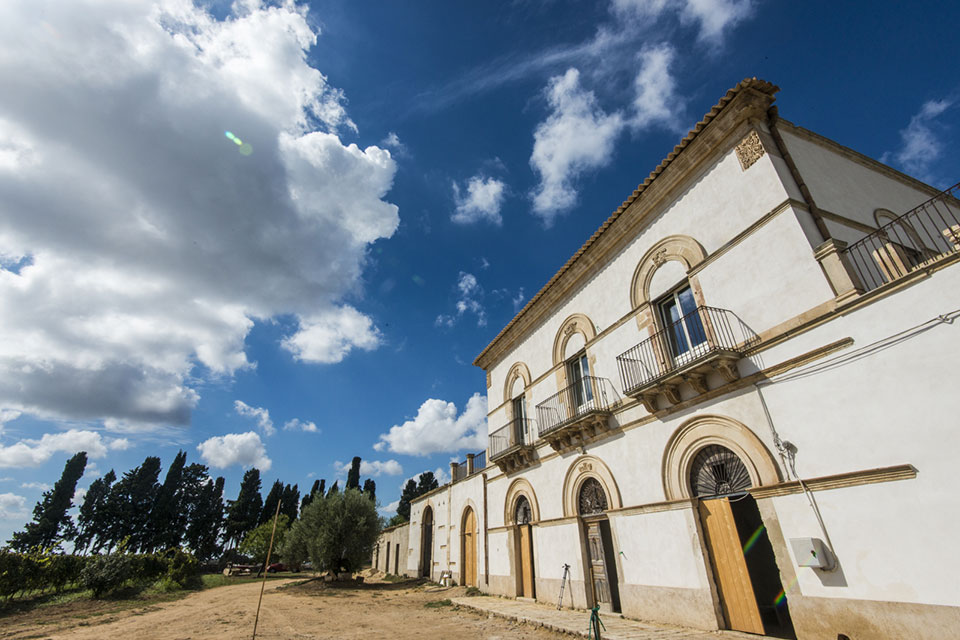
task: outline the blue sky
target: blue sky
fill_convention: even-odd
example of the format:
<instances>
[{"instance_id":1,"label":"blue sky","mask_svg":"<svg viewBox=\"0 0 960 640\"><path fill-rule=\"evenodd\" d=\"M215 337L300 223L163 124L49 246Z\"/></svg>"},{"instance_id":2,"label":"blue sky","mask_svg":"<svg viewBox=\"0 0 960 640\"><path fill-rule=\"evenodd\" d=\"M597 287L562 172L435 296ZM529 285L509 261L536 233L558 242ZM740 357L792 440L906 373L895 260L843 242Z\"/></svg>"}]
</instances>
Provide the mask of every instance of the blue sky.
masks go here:
<instances>
[{"instance_id":1,"label":"blue sky","mask_svg":"<svg viewBox=\"0 0 960 640\"><path fill-rule=\"evenodd\" d=\"M719 98L743 77L757 76L778 84L781 116L943 188L959 180L960 81L953 44L960 6L932 3L792 3L715 0L520 1L497 3L405 2L225 3L13 0L0 6L0 310L0 539L8 539L73 452L83 447L94 462L79 487L112 468L121 473L155 454L167 465L180 447L227 479L227 497L234 497L245 466L260 466L267 488L274 478L306 488L317 478L343 479L339 464L361 455L387 516L405 479L485 447L485 376L470 362Z\"/></svg>"}]
</instances>

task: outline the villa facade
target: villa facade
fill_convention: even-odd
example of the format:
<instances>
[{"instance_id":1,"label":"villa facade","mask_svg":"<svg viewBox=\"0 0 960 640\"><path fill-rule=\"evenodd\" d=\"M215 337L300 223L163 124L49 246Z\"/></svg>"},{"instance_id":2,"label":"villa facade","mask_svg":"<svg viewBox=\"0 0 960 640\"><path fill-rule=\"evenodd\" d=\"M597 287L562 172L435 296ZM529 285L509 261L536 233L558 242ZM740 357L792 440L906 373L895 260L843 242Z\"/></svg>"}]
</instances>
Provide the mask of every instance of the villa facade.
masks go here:
<instances>
[{"instance_id":1,"label":"villa facade","mask_svg":"<svg viewBox=\"0 0 960 640\"><path fill-rule=\"evenodd\" d=\"M960 513L952 486L952 453L960 444L955 377L960 348L960 207L955 189L942 192L781 118L773 104L777 86L750 78L732 88L474 361L487 375L489 449L453 470L454 481L413 501L409 526L388 532L376 555L395 572L438 579L443 572L484 592L557 604L565 577L562 606L613 611L637 619L802 639L955 637L960 626L960 546L955 542Z\"/></svg>"}]
</instances>

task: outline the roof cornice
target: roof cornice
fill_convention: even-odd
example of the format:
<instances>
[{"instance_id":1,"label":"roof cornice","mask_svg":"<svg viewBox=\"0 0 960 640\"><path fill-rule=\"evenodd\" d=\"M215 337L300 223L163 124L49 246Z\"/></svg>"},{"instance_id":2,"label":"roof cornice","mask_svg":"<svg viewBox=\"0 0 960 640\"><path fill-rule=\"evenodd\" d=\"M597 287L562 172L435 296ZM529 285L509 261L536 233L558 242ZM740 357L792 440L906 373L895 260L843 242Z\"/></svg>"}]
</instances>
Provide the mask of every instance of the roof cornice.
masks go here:
<instances>
[{"instance_id":1,"label":"roof cornice","mask_svg":"<svg viewBox=\"0 0 960 640\"><path fill-rule=\"evenodd\" d=\"M583 245L497 335L476 358L473 364L486 369L530 329L546 318L553 306L604 258L612 247L633 238L629 231L644 222L646 218L683 178L696 168L744 121L753 118L765 120L767 110L772 104L779 87L758 78L747 78L731 88L720 100L696 125ZM620 233L606 233L614 225Z\"/></svg>"}]
</instances>

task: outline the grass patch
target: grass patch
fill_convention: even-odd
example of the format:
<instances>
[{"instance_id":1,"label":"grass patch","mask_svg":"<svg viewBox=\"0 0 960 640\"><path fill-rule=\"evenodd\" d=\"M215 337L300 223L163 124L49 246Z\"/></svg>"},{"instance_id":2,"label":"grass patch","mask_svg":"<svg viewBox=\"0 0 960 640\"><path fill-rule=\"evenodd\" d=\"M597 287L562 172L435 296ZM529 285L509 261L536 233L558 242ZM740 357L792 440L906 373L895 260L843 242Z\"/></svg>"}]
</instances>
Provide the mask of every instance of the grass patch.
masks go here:
<instances>
[{"instance_id":1,"label":"grass patch","mask_svg":"<svg viewBox=\"0 0 960 640\"><path fill-rule=\"evenodd\" d=\"M443 600L431 601L424 604L424 608L435 608L448 607L454 605L450 599L445 599Z\"/></svg>"},{"instance_id":2,"label":"grass patch","mask_svg":"<svg viewBox=\"0 0 960 640\"><path fill-rule=\"evenodd\" d=\"M478 596L482 595L482 591L475 586L471 586L466 589L465 595L469 597Z\"/></svg>"}]
</instances>

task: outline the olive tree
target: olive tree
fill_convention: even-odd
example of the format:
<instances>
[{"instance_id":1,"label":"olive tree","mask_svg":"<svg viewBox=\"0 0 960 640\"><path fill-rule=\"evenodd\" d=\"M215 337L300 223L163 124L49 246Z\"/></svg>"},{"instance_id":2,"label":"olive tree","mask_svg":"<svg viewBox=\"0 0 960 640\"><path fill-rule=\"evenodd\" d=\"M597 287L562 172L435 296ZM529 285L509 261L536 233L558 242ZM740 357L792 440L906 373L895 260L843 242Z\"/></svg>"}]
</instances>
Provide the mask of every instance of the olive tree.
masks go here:
<instances>
[{"instance_id":1,"label":"olive tree","mask_svg":"<svg viewBox=\"0 0 960 640\"><path fill-rule=\"evenodd\" d=\"M317 495L301 514L299 518L287 534L283 548L284 560L295 565L308 557L316 568L331 570L336 574L357 569L369 558L382 526L382 521L377 512L375 503L357 489L352 488L339 492L332 492L322 497Z\"/></svg>"}]
</instances>

